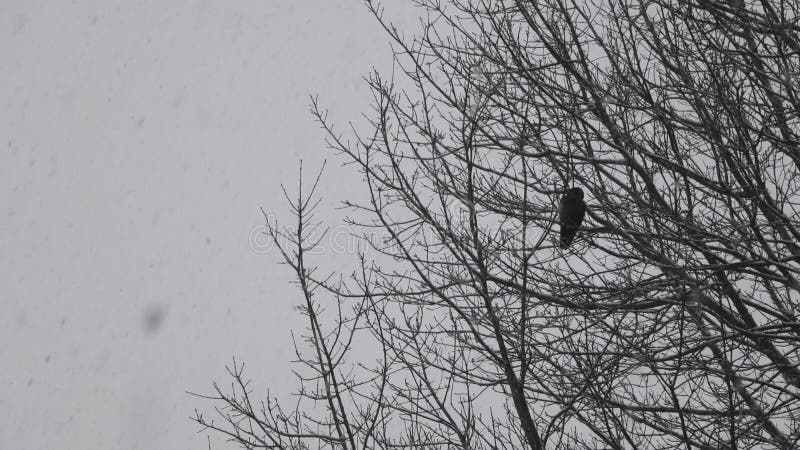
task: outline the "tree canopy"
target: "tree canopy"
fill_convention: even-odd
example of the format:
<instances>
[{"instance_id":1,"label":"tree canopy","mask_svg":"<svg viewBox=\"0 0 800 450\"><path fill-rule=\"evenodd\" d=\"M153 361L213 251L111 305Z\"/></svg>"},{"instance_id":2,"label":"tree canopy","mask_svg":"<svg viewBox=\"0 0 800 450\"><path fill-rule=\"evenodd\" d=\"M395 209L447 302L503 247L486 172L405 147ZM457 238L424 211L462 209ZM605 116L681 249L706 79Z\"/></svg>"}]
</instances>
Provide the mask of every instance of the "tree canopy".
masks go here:
<instances>
[{"instance_id":1,"label":"tree canopy","mask_svg":"<svg viewBox=\"0 0 800 450\"><path fill-rule=\"evenodd\" d=\"M353 203L351 229L370 245L351 277L319 276L306 256L319 241L309 239L316 196L302 191L292 201L297 223L289 229L270 222L269 231L297 275L309 326L298 349L298 399L288 408L269 395L261 404L249 390L240 365L233 365L234 390L214 389L221 423L199 414L195 419L247 448L596 449L727 449L800 447L800 281L800 31L798 2L777 0L534 0L415 0L424 20L410 35L393 27L376 2L366 2L396 49L397 70L390 76L373 72L367 79L374 96L370 127L340 132L315 100L312 110L328 134L328 146L363 176L367 202ZM557 209L560 197L570 187L581 187L588 210L571 247L559 249Z\"/></svg>"}]
</instances>

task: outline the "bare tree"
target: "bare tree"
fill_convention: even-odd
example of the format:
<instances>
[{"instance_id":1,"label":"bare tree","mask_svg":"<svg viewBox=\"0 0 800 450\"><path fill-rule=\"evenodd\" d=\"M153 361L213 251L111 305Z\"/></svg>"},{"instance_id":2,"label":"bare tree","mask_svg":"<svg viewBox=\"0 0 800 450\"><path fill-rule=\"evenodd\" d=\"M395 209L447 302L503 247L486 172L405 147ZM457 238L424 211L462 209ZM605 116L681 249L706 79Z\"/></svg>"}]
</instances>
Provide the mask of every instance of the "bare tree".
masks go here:
<instances>
[{"instance_id":1,"label":"bare tree","mask_svg":"<svg viewBox=\"0 0 800 450\"><path fill-rule=\"evenodd\" d=\"M351 278L318 277L304 256L320 242L308 240L314 196L301 194L292 202L297 222L291 233L270 223L270 232L297 276L306 305L308 353L298 350L300 389L296 407L285 411L271 398L255 406L239 365L233 364L234 391L213 394L225 423L218 425L198 414L197 422L222 432L246 448L394 448L735 449L800 447L800 281L800 96L800 3L780 0L602 0L595 2L560 0L416 0L424 18L418 34L409 38L391 25L375 2L365 2L396 47L397 80L374 73L367 79L375 96L370 128L341 135L314 100L312 109L329 136L329 145L363 173L368 202L352 204L352 227L370 246ZM579 187L586 193L587 216L570 248L559 249L557 203L569 187Z\"/></svg>"}]
</instances>

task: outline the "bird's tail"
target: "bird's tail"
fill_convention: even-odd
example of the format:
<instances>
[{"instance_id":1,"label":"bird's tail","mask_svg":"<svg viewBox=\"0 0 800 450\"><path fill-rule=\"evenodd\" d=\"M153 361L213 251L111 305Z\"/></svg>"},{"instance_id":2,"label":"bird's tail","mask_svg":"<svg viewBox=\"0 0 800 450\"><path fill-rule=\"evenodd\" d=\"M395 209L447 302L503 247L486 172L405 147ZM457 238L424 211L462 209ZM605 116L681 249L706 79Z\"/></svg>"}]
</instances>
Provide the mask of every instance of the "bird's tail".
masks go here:
<instances>
[{"instance_id":1,"label":"bird's tail","mask_svg":"<svg viewBox=\"0 0 800 450\"><path fill-rule=\"evenodd\" d=\"M560 238L560 248L562 249L566 249L570 246L574 239L574 233L566 233L568 234L563 234Z\"/></svg>"}]
</instances>

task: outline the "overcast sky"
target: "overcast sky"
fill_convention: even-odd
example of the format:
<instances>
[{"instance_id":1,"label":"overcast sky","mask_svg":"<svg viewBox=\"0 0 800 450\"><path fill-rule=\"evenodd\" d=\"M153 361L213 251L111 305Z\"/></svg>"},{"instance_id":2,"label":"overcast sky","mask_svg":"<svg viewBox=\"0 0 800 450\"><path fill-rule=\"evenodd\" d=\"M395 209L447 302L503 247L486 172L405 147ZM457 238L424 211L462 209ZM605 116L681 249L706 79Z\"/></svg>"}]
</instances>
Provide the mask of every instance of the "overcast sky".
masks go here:
<instances>
[{"instance_id":1,"label":"overcast sky","mask_svg":"<svg viewBox=\"0 0 800 450\"><path fill-rule=\"evenodd\" d=\"M0 1L0 145L0 215L0 449L206 449L206 438L188 418L196 407L210 413L214 405L186 395L185 391L210 392L212 380L226 381L224 367L233 357L246 362L259 394L267 387L284 396L295 387L287 366L293 355L289 331L302 328L302 319L293 308L300 300L286 267L276 266L276 255L252 250L249 239L263 221L259 207L289 220L280 193L280 182L294 186L300 158L311 172L328 156L331 168L322 182L326 201L321 211L324 220L338 220L337 202L357 193L359 177L335 166L340 161L325 150L322 134L308 111L308 95L316 92L335 120L345 123L367 110L369 92L361 79L373 66L388 72L392 60L387 39L359 0L145 1ZM413 12L390 12L400 26L413 31Z\"/></svg>"}]
</instances>

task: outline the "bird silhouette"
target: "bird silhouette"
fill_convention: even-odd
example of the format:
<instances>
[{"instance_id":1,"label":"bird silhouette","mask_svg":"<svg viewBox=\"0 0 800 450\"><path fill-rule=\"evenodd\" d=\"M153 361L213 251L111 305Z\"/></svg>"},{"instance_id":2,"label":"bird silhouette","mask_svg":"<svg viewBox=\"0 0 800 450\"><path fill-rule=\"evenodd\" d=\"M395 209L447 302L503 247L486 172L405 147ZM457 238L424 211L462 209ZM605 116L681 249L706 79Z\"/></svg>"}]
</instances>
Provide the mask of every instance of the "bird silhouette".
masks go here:
<instances>
[{"instance_id":1,"label":"bird silhouette","mask_svg":"<svg viewBox=\"0 0 800 450\"><path fill-rule=\"evenodd\" d=\"M586 212L586 205L583 199L584 194L581 189L576 187L566 191L560 202L559 208L560 230L560 248L567 249L572 242L579 229Z\"/></svg>"}]
</instances>

